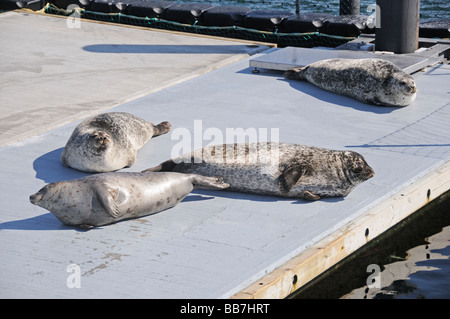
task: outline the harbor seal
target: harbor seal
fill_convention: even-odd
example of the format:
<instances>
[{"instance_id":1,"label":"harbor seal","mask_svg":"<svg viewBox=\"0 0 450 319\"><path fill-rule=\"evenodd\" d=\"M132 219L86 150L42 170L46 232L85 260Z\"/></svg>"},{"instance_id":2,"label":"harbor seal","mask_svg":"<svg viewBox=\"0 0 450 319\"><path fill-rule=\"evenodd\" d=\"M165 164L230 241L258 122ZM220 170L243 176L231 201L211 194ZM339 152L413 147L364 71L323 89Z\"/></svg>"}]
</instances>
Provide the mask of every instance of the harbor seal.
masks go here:
<instances>
[{"instance_id":1,"label":"harbor seal","mask_svg":"<svg viewBox=\"0 0 450 319\"><path fill-rule=\"evenodd\" d=\"M415 100L417 89L413 78L391 62L379 59L370 58L368 59L331 59L319 61L306 66L292 69L285 72L284 76L288 79L301 80L305 80L321 88L338 94L345 95L369 104L384 106L406 106L410 104Z\"/></svg>"},{"instance_id":2,"label":"harbor seal","mask_svg":"<svg viewBox=\"0 0 450 319\"><path fill-rule=\"evenodd\" d=\"M87 229L117 222L121 220L135 218L156 213L175 206L189 193L195 188L223 189L229 186L220 178L169 172L151 173L111 172L97 174L73 180L57 182L46 185L36 193L30 196L31 203L49 210L64 224Z\"/></svg>"},{"instance_id":3,"label":"harbor seal","mask_svg":"<svg viewBox=\"0 0 450 319\"><path fill-rule=\"evenodd\" d=\"M361 155L352 151L337 151L304 145L285 143L265 143L229 144L210 146L185 154L180 157L168 160L155 167L147 169L143 172L171 171L186 173L193 173L208 176L220 176L230 187L226 190L310 200L317 200L323 197L347 196L353 188L373 176L374 172Z\"/></svg>"},{"instance_id":4,"label":"harbor seal","mask_svg":"<svg viewBox=\"0 0 450 319\"><path fill-rule=\"evenodd\" d=\"M171 128L171 124L167 121L156 125L132 114L121 112L109 112L90 117L81 122L74 130L67 143L61 155L61 160L64 165L81 171L98 173L99 172L108 172L131 166L136 160L137 151L152 137L167 133Z\"/></svg>"}]
</instances>

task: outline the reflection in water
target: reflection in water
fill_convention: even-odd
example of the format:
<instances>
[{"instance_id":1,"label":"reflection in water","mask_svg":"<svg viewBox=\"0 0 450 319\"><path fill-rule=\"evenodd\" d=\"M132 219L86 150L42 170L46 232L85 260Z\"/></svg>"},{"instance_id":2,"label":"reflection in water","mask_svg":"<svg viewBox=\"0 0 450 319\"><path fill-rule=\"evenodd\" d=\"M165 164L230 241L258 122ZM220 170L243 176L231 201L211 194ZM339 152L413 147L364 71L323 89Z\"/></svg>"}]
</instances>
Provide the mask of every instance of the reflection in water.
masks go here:
<instances>
[{"instance_id":1,"label":"reflection in water","mask_svg":"<svg viewBox=\"0 0 450 319\"><path fill-rule=\"evenodd\" d=\"M409 217L367 245L326 273L290 296L290 298L306 298L385 299L450 298L450 191ZM377 277L379 285L374 284L369 288L367 282L370 275L367 271L367 265L379 265L380 271Z\"/></svg>"}]
</instances>

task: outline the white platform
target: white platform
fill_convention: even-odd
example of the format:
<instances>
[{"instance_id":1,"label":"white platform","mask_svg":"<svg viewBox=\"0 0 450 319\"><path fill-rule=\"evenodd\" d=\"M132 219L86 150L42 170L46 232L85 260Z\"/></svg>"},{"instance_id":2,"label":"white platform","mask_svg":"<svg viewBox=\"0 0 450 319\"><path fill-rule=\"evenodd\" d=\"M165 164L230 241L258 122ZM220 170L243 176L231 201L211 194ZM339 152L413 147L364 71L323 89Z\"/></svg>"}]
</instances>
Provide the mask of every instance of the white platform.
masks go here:
<instances>
[{"instance_id":1,"label":"white platform","mask_svg":"<svg viewBox=\"0 0 450 319\"><path fill-rule=\"evenodd\" d=\"M429 58L422 56L399 55L376 53L365 51L360 51L338 50L327 48L312 48L314 49L291 47L287 47L275 51L269 54L251 59L249 65L254 68L284 71L296 67L305 66L311 63L326 59L339 58L351 59L374 58L378 58L390 61L398 66L406 72L413 73L427 66L430 62Z\"/></svg>"},{"instance_id":2,"label":"white platform","mask_svg":"<svg viewBox=\"0 0 450 319\"><path fill-rule=\"evenodd\" d=\"M110 110L130 112L153 122L168 120L173 123L173 132L150 140L139 152L136 163L125 171L140 171L170 158L172 149L179 141L176 132L191 132L192 143L209 128L216 128L225 135L226 128L279 128L279 141L358 151L363 154L376 173L375 177L357 187L348 197L328 199L313 202L220 191L195 191L176 207L158 214L86 231L82 231L63 225L49 212L30 203L28 197L47 183L80 177L86 174L63 167L59 160L62 149L79 120L51 130L0 149L0 243L0 298L227 298L251 293L238 294L253 284L271 288L271 271L293 274L283 265L310 249L325 250L324 246L314 246L333 236L351 231L350 224L388 201L403 201L405 189L416 186L420 201L426 203L427 188L431 188L431 198L438 196L449 183L448 172L441 172L450 159L450 100L449 96L450 66L442 65L414 74L418 89L417 100L406 108L375 107L321 90L305 82L287 81L277 71L252 74L248 58L123 104ZM81 272L80 288L68 288L66 282L69 275L66 268L72 264L79 265ZM282 297L294 289L291 277L287 277L286 286L265 296ZM419 184L430 173L440 174L436 188ZM384 218L380 228L389 227L389 222L405 212L399 210ZM324 255L320 261L320 267L332 267L331 259ZM371 230L370 235L359 234L365 243L378 233ZM347 237L346 247L358 247L351 237ZM201 120L202 128L194 132L194 120ZM298 273L297 286L303 282L302 274ZM202 140L204 146L212 141Z\"/></svg>"}]
</instances>

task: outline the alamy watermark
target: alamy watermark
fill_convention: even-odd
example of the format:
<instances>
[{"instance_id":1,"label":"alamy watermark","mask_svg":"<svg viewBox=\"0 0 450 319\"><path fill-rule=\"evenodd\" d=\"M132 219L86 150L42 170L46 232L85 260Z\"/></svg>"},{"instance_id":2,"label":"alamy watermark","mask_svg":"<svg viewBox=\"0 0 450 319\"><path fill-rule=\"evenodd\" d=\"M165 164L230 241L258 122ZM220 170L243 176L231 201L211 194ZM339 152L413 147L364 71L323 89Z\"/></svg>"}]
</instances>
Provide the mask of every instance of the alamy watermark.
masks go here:
<instances>
[{"instance_id":1,"label":"alamy watermark","mask_svg":"<svg viewBox=\"0 0 450 319\"><path fill-rule=\"evenodd\" d=\"M381 17L381 11L379 5L373 4L371 4L367 6L366 12L370 13L370 14L367 20L367 26L370 28L381 28L381 20L380 15Z\"/></svg>"},{"instance_id":2,"label":"alamy watermark","mask_svg":"<svg viewBox=\"0 0 450 319\"><path fill-rule=\"evenodd\" d=\"M172 132L171 139L179 142L174 145L171 152L171 158L183 162L200 163L207 157L217 163L261 163L268 160L272 163L279 160L278 146L279 140L279 128L226 128L224 130L214 127L204 128L202 120L194 120L194 127L192 132L186 128L175 128ZM210 146L214 146L209 153L205 154L202 149ZM190 152L194 151L193 156L181 157L181 156ZM249 148L249 145L255 145L257 142L257 147Z\"/></svg>"},{"instance_id":3,"label":"alamy watermark","mask_svg":"<svg viewBox=\"0 0 450 319\"><path fill-rule=\"evenodd\" d=\"M66 284L68 288L72 289L73 288L81 288L81 269L79 265L77 264L69 264L66 269L66 272L70 273L67 278L66 280Z\"/></svg>"},{"instance_id":4,"label":"alamy watermark","mask_svg":"<svg viewBox=\"0 0 450 319\"><path fill-rule=\"evenodd\" d=\"M381 288L381 270L379 265L375 264L369 264L366 270L367 273L372 273L367 277L366 282L367 287L371 289L373 288L377 288L377 289Z\"/></svg>"},{"instance_id":5,"label":"alamy watermark","mask_svg":"<svg viewBox=\"0 0 450 319\"><path fill-rule=\"evenodd\" d=\"M80 8L78 5L74 4L70 4L67 8L66 10L67 12L71 12L67 19L66 20L66 24L69 29L77 29L81 28L81 19Z\"/></svg>"}]
</instances>

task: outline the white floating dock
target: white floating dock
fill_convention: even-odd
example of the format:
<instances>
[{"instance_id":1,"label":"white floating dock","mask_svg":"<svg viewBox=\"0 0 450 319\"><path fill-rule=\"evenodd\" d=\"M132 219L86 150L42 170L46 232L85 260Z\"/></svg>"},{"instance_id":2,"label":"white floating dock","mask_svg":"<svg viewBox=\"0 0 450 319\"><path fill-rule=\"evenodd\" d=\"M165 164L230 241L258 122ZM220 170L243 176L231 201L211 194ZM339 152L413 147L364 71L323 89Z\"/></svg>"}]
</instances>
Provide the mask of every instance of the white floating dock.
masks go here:
<instances>
[{"instance_id":1,"label":"white floating dock","mask_svg":"<svg viewBox=\"0 0 450 319\"><path fill-rule=\"evenodd\" d=\"M6 16L0 15L0 24L6 23L12 32L21 26L15 19L32 19L36 25L21 40L30 45L17 52L22 58L13 63L14 56L2 46L2 70L6 69L4 81L15 75L18 82L6 90L2 84L1 104L17 111L16 118L26 115L28 106L35 104L43 118L54 119L53 127L38 135L39 127L22 125L31 133L30 137L0 148L0 243L0 298L283 298L434 198L450 189L450 66L440 64L414 74L418 89L417 99L412 105L402 108L372 106L321 90L308 83L285 80L279 72L252 73L246 44L92 23L96 31L86 31L84 38L94 41L88 45L98 50L87 50L84 43L72 40L70 30L64 27L65 19L11 13ZM154 215L85 231L63 225L49 212L30 203L28 197L47 183L80 177L86 174L63 167L59 159L62 149L74 128L86 113L79 112L77 120L61 119L43 107L53 99L54 109L68 114L72 100L64 99L67 91L61 90L68 82L51 81L51 95L36 97L30 93L29 71L16 67L33 68L47 58L49 63L34 73L34 82L48 89L47 72L64 73L67 67L65 57L75 52L84 53L94 69L102 59L113 59L107 64L118 69L124 60L143 61L132 70L126 65L117 75L125 73L130 81L145 68L148 74L166 74L166 60L151 61L157 55L147 51L111 53L97 49L106 44L151 45L154 50L163 49L168 38L172 41L170 54L176 54L179 68L192 55L181 53L189 49L190 41L201 41L208 47L237 45L241 48L230 55L220 57L213 64L238 56L238 61L138 97L121 104L121 99L135 94L127 91L111 99L111 111L129 112L154 122L169 120L173 125L173 132L150 140L139 152L136 164L124 171L137 171L154 166L171 157L171 151L180 141L177 133L189 131L192 145L200 139L205 146L211 142L204 133L210 128L217 128L225 136L227 128L264 129L279 129L279 141L361 152L375 171L375 177L358 186L349 196L312 202L221 191L195 191L176 207ZM74 91L91 90L101 69L91 73L84 64L78 75L86 83ZM73 273L69 265L77 265L81 275L78 288L68 288L67 281ZM30 43L36 36L34 32L48 27L43 34L61 33L66 35ZM213 58L218 52L204 50L202 56ZM86 108L94 113L108 109L106 103L100 108ZM148 81L148 87L131 86L139 93L152 86ZM134 34L133 40L120 36L121 32ZM255 56L262 57L279 49L272 49ZM59 55L50 49L60 44ZM0 121L0 129L4 126L7 121ZM29 85L21 85L20 77ZM12 95L21 86L20 94Z\"/></svg>"}]
</instances>

